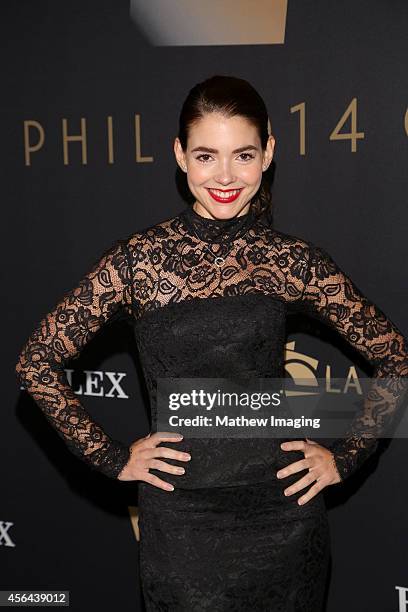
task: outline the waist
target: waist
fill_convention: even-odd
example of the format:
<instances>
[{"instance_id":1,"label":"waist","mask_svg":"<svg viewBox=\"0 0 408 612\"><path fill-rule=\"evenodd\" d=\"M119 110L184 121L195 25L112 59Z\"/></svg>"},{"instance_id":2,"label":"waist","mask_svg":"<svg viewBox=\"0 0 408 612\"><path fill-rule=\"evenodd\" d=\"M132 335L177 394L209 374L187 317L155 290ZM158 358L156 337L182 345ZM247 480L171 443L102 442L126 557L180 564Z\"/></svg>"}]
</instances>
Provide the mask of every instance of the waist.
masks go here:
<instances>
[{"instance_id":1,"label":"waist","mask_svg":"<svg viewBox=\"0 0 408 612\"><path fill-rule=\"evenodd\" d=\"M276 472L288 465L305 457L302 451L285 451L280 448L280 444L287 439L281 438L185 438L179 442L162 442L157 445L189 453L192 459L187 462L169 458L162 458L167 464L181 466L185 469L185 473L181 475L175 475L157 469L151 468L149 472L170 483L176 488L188 489L237 486L244 485L254 485L258 483L274 483L277 488L286 488L303 476L308 470L302 470L283 479L276 478Z\"/></svg>"}]
</instances>

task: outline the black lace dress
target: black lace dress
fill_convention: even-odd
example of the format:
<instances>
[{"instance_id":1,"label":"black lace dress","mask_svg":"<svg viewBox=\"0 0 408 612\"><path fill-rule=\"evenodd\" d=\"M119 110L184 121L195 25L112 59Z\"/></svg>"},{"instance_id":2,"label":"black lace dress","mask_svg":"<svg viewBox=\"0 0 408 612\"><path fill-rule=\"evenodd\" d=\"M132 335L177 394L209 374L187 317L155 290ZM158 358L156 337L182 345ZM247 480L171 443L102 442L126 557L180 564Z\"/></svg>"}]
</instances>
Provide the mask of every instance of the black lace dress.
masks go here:
<instances>
[{"instance_id":1,"label":"black lace dress","mask_svg":"<svg viewBox=\"0 0 408 612\"><path fill-rule=\"evenodd\" d=\"M206 219L187 206L178 215L113 242L79 283L60 300L35 329L21 351L16 368L20 383L27 389L73 453L107 476L116 479L129 459L129 447L109 436L88 414L66 379L64 367L109 319L124 314L132 320L151 404L152 425L156 420L155 407L158 378L230 377L283 377L286 315L292 308L304 310L328 324L348 340L373 366L375 376L395 379L395 386L377 398L383 420L395 413L398 402L398 382L407 375L408 353L406 340L389 318L358 289L323 248L300 238L277 231L251 209L246 215L226 220ZM191 453L192 460L187 463L166 458L166 462L185 467L186 473L181 477L153 469L149 471L175 486L174 491L165 491L145 482L139 482L140 567L146 610L180 612L207 611L318 612L323 609L323 598L330 548L327 516L322 491L302 506L296 502L309 488L285 498L283 490L306 474L306 470L278 480L275 473L282 467L305 457L301 451L283 451L277 438L187 439L160 444ZM377 448L377 437L361 437L357 420L347 437L335 441L332 450L342 482ZM225 264L216 266L215 256L225 256ZM378 435L378 421L372 427Z\"/></svg>"}]
</instances>

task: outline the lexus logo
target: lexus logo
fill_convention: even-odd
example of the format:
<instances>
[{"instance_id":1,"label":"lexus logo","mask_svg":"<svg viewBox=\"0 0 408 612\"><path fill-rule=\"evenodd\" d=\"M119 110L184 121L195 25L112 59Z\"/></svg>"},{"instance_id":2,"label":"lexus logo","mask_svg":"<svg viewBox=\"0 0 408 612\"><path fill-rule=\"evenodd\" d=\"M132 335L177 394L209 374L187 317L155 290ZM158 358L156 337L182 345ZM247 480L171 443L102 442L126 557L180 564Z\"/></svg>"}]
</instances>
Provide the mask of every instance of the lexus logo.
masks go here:
<instances>
[{"instance_id":1,"label":"lexus logo","mask_svg":"<svg viewBox=\"0 0 408 612\"><path fill-rule=\"evenodd\" d=\"M129 398L119 383L126 375L125 373L114 372L92 371L84 370L85 378L85 385L79 385L78 389L74 389L74 393L78 395L106 397L110 398L127 399ZM66 369L67 379L70 385L72 386L72 375L75 370Z\"/></svg>"},{"instance_id":2,"label":"lexus logo","mask_svg":"<svg viewBox=\"0 0 408 612\"><path fill-rule=\"evenodd\" d=\"M8 532L9 532L10 527L14 524L12 522L4 521L0 521L0 546L14 547L16 546L14 542L12 541L10 536Z\"/></svg>"},{"instance_id":3,"label":"lexus logo","mask_svg":"<svg viewBox=\"0 0 408 612\"><path fill-rule=\"evenodd\" d=\"M123 399L129 399L120 383L127 373L114 372L92 371L84 370L85 384L79 384L75 389L73 383L73 375L75 371L71 369L65 369L68 383L72 388L75 394L79 395ZM24 390L23 384L20 389Z\"/></svg>"}]
</instances>

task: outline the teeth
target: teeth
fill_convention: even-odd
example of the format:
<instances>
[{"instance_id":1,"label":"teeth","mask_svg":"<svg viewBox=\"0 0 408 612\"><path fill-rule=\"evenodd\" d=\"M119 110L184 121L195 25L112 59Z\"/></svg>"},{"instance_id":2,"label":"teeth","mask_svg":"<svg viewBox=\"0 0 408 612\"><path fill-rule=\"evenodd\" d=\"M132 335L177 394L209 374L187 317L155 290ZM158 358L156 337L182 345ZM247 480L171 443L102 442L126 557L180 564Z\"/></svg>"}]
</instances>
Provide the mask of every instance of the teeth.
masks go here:
<instances>
[{"instance_id":1,"label":"teeth","mask_svg":"<svg viewBox=\"0 0 408 612\"><path fill-rule=\"evenodd\" d=\"M209 189L209 191L213 193L218 197L222 198L227 199L237 194L241 190L234 190L226 192L224 192L214 189Z\"/></svg>"}]
</instances>

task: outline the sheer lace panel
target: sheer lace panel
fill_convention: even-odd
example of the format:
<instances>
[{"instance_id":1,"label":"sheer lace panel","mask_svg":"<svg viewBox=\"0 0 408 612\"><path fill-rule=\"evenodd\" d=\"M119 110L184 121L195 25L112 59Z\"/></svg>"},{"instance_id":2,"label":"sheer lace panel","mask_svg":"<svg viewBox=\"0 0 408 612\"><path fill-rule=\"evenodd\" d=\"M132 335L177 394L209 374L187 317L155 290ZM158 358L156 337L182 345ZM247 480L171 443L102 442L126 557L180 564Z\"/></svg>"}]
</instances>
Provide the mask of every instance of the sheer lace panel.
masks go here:
<instances>
[{"instance_id":1,"label":"sheer lace panel","mask_svg":"<svg viewBox=\"0 0 408 612\"><path fill-rule=\"evenodd\" d=\"M123 311L129 315L131 311L129 262L125 243L119 241L109 247L87 275L57 303L54 309L47 314L32 333L20 353L16 368L20 383L28 391L72 452L93 468L115 479L131 455L127 446L109 437L97 422L92 420L69 385L64 368L67 361L78 357L82 349L105 323Z\"/></svg>"},{"instance_id":2,"label":"sheer lace panel","mask_svg":"<svg viewBox=\"0 0 408 612\"><path fill-rule=\"evenodd\" d=\"M377 448L378 440L395 418L398 410L407 401L408 347L406 339L394 323L367 297L360 291L356 285L344 272L324 248L310 243L309 266L302 301L303 308L310 314L332 327L344 337L373 367L372 383L361 408L353 420L344 438L338 439L331 448L335 456L335 461L342 480L352 474Z\"/></svg>"},{"instance_id":3,"label":"sheer lace panel","mask_svg":"<svg viewBox=\"0 0 408 612\"><path fill-rule=\"evenodd\" d=\"M205 219L205 240L191 233L183 214L168 221L163 222L143 233L137 233L129 240L129 252L134 273L133 294L136 316L140 317L148 311L165 306L170 303L197 298L212 298L256 292L272 295L277 299L287 302L293 302L301 298L308 266L307 247L304 241L276 231L268 227L261 221L255 221L246 234L231 242L223 241L216 243L207 241L212 220ZM221 268L213 263L217 256L227 257Z\"/></svg>"}]
</instances>

